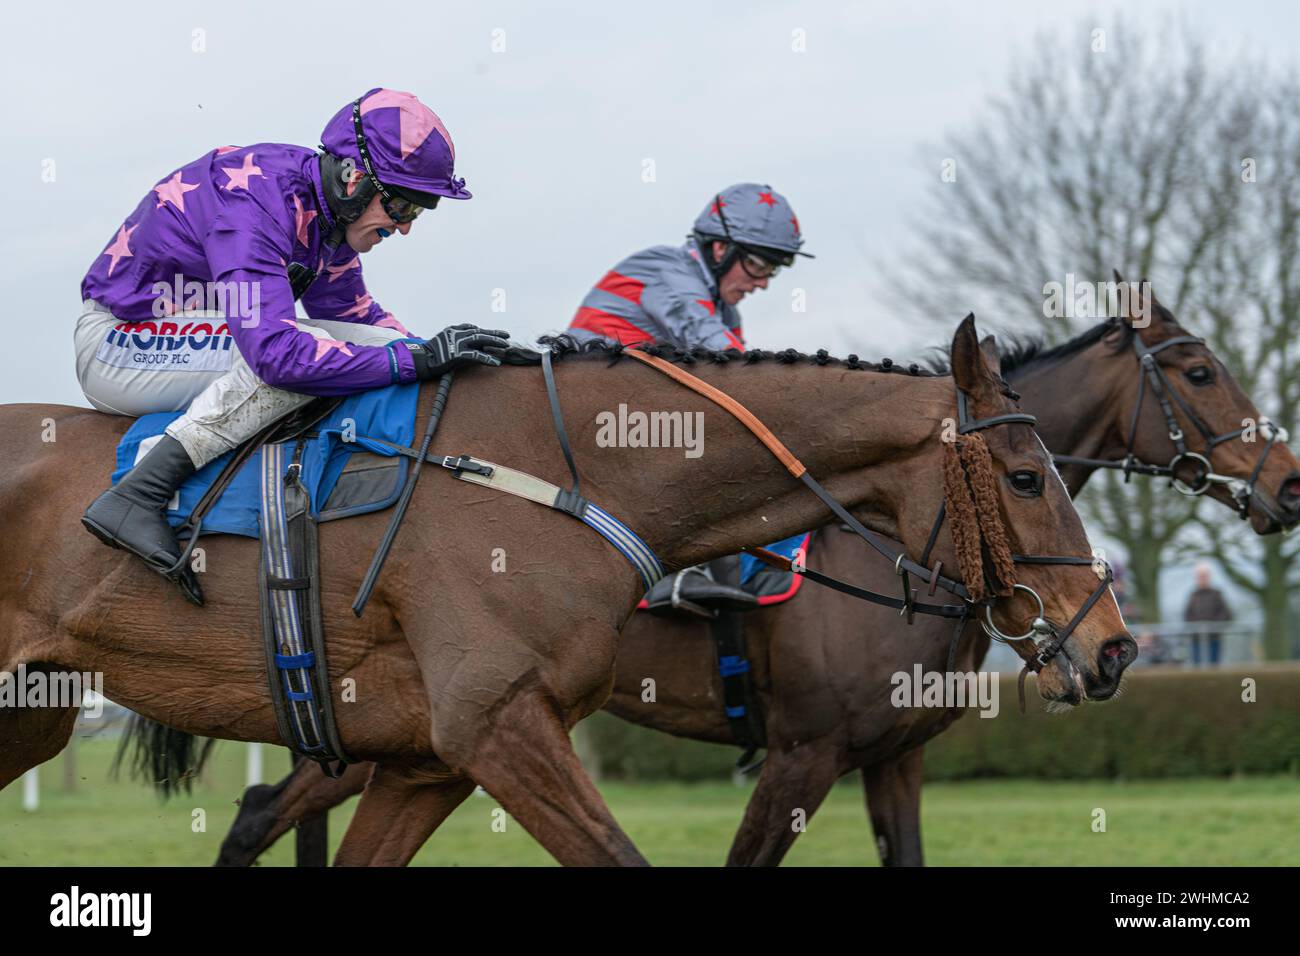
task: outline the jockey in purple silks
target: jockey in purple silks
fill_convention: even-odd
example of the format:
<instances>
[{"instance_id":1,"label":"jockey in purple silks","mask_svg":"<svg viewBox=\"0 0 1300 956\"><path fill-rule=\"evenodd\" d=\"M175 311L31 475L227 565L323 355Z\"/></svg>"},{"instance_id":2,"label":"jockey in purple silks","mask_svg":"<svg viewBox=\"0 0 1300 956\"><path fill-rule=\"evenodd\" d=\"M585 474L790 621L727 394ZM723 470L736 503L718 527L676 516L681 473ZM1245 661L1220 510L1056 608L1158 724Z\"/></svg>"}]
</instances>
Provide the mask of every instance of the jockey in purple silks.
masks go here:
<instances>
[{"instance_id":1,"label":"jockey in purple silks","mask_svg":"<svg viewBox=\"0 0 1300 956\"><path fill-rule=\"evenodd\" d=\"M280 143L219 147L161 179L139 203L82 280L83 313L75 331L78 379L89 402L104 412L127 415L186 410L126 476L87 509L82 523L105 543L132 551L162 574L177 565L182 550L166 518L166 505L185 478L316 396L336 396L437 377L450 368L472 363L497 365L509 333L458 324L427 340L415 338L373 299L364 282L359 256L395 234L408 234L416 217L443 199L470 199L464 180L454 177L454 143L439 117L410 93L378 88L340 109L322 131L322 152ZM185 576L188 588L202 600L193 572L185 567L169 576ZM298 297L308 318L294 315Z\"/></svg>"},{"instance_id":2,"label":"jockey in purple silks","mask_svg":"<svg viewBox=\"0 0 1300 956\"><path fill-rule=\"evenodd\" d=\"M686 350L699 347L715 350L745 349L738 303L754 289L764 289L783 267L792 266L795 255L813 256L800 250L804 242L797 218L787 199L768 185L741 182L718 193L696 219L691 237L680 247L654 246L627 257L610 270L585 297L566 332L579 341L603 339L628 345L644 342L664 342ZM757 606L756 598L738 587L738 558L734 556L712 563L709 569L693 566L664 579L646 596L649 609L660 614L694 606L705 609L747 610Z\"/></svg>"}]
</instances>

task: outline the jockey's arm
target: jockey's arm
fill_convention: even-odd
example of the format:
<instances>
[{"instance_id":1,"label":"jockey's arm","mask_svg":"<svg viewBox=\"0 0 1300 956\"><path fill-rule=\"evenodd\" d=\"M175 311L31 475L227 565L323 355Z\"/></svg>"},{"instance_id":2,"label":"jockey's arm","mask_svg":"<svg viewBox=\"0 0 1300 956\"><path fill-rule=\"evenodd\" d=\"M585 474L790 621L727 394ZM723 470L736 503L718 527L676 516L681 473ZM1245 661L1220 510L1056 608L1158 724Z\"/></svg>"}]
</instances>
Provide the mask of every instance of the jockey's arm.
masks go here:
<instances>
[{"instance_id":1,"label":"jockey's arm","mask_svg":"<svg viewBox=\"0 0 1300 956\"><path fill-rule=\"evenodd\" d=\"M405 326L373 300L365 284L359 255L353 253L350 259L345 258L340 264L327 266L302 296L302 306L311 319L352 322L393 329L408 337L413 335Z\"/></svg>"},{"instance_id":2,"label":"jockey's arm","mask_svg":"<svg viewBox=\"0 0 1300 956\"><path fill-rule=\"evenodd\" d=\"M257 377L273 387L316 396L345 395L417 379L415 365L408 348L367 346L320 338L300 329L295 319L292 291L286 275L235 269L218 277L221 282L256 283L260 291L255 315L227 315L227 325L242 356Z\"/></svg>"},{"instance_id":3,"label":"jockey's arm","mask_svg":"<svg viewBox=\"0 0 1300 956\"><path fill-rule=\"evenodd\" d=\"M662 338L683 349L698 347L720 351L728 349L745 349L742 339L717 316L711 292L704 282L691 277L685 279L679 274L673 274L647 286L642 295L641 305L655 320L662 330Z\"/></svg>"},{"instance_id":4,"label":"jockey's arm","mask_svg":"<svg viewBox=\"0 0 1300 956\"><path fill-rule=\"evenodd\" d=\"M295 305L286 267L293 248L293 238L269 217L250 218L243 214L216 218L204 242L213 278L220 283L245 283L247 294L228 297L227 325L240 353L257 377L273 387L316 396L345 395L402 382L415 382L418 373L408 349L360 345L319 338L297 327ZM253 200L240 191L228 201L242 204Z\"/></svg>"}]
</instances>

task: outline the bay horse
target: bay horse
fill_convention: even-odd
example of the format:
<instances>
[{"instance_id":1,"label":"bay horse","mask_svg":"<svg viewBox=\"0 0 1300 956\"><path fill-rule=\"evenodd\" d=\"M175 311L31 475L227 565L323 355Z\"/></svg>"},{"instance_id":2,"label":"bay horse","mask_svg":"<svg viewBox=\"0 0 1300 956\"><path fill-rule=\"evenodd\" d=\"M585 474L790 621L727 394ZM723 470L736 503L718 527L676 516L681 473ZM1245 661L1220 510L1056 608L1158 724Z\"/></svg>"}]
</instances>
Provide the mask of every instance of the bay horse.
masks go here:
<instances>
[{"instance_id":1,"label":"bay horse","mask_svg":"<svg viewBox=\"0 0 1300 956\"><path fill-rule=\"evenodd\" d=\"M610 697L620 633L645 589L641 576L601 538L568 515L468 483L432 475L420 484L364 618L347 614L349 600L387 516L380 513L321 526L321 581L332 689L349 680L355 699L335 704L341 739L354 758L376 762L335 863L402 865L478 783L561 864L642 865L645 860L614 819L573 752L568 730ZM151 720L192 735L280 743L258 639L257 542L229 535L206 538L207 607L197 608L132 556L107 550L77 525L83 506L102 490L127 421L84 409L45 405L1 407L0 529L7 546L0 560L0 670L101 672L105 695ZM985 502L973 517L1001 525L1000 548L1024 554L1089 555L1084 528L1041 443L1010 396L968 316L953 335L951 376L903 372L796 352L680 356L706 384L724 392L768 426L854 516L920 554L945 491L945 471L955 451L946 437L962 395L973 418L1013 417L962 448L985 446ZM668 569L683 568L792 534L825 521L825 509L735 416L616 348L579 353L559 345L556 378L585 495L638 533ZM1020 599L985 605L997 627L1016 634L1038 617L1078 625L1037 677L1038 693L1048 701L1111 697L1137 650L1112 597L1088 566L1040 564L1015 568L1018 582L1040 594L1045 612ZM433 452L478 457L556 480L566 473L541 376L533 367L466 371L447 405ZM78 701L70 706L0 710L0 789L61 751L73 729ZM691 458L679 448L610 447L598 440L598 421L620 403L705 416L708 452ZM977 549L965 586L981 591L991 575ZM964 558L936 550L950 569Z\"/></svg>"},{"instance_id":2,"label":"bay horse","mask_svg":"<svg viewBox=\"0 0 1300 956\"><path fill-rule=\"evenodd\" d=\"M799 835L788 825L793 807L813 813L837 778L859 769L879 853L885 865L920 865L923 861L919 813L924 745L965 711L887 707L891 675L920 663L926 671L946 669L951 628L933 618L904 626L896 614L808 584L794 600L745 616L746 639L766 722L769 753L726 862L733 865L776 865ZM1134 329L1132 313L1104 322L1052 350L1034 344L1011 350L1000 359L1001 374L1023 394L1022 404L1038 417L1043 442L1059 456L1077 459L1059 466L1071 496L1077 494L1101 464L1120 462L1130 453L1137 469L1161 470L1177 452L1156 395L1139 384L1135 345L1155 349L1165 375L1213 435L1226 434L1262 416L1206 345L1185 340L1189 333L1154 299L1144 311L1152 324ZM622 633L614 691L604 708L621 718L672 734L713 743L734 742L723 707L714 642L707 621L636 614ZM358 763L333 780L304 765L274 786L250 787L217 862L245 866L298 821L310 819L363 790L371 767ZM1300 462L1280 443L1265 454L1246 516L1257 534L1272 534L1300 523ZM831 526L814 536L807 564L879 591L896 580L891 569L863 556L859 542ZM1261 463L1262 440L1219 443L1208 457L1225 473L1247 480ZM972 626L962 639L960 669L980 667L990 642L980 629ZM1236 510L1241 503L1227 482L1210 482L1205 493ZM1178 417L1196 455L1207 451L1206 437L1184 413ZM642 701L642 679L656 677L657 702Z\"/></svg>"}]
</instances>

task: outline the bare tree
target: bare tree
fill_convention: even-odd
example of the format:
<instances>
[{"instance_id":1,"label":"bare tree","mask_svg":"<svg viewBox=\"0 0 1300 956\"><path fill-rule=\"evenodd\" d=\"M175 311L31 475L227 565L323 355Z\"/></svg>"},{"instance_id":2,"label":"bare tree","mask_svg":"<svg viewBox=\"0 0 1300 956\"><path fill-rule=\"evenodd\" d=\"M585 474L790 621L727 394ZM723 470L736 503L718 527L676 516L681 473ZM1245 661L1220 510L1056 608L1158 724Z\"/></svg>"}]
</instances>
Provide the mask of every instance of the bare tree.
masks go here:
<instances>
[{"instance_id":1,"label":"bare tree","mask_svg":"<svg viewBox=\"0 0 1300 956\"><path fill-rule=\"evenodd\" d=\"M1240 57L1224 63L1209 55L1192 30L1173 24L1155 32L1124 23L1102 32L1087 22L1065 41L1041 38L1015 70L1006 91L966 128L927 152L936 176L916 225L919 246L893 274L897 303L921 320L968 307L1001 330L1058 341L1105 317L1104 312L1067 319L1046 316L1046 283L1104 283L1114 267L1134 278L1149 279L1157 296L1194 332L1205 336L1253 396L1277 396L1278 420L1289 429L1300 384L1292 356L1300 321L1295 261L1300 148L1294 84L1262 63ZM1270 657L1285 653L1287 596L1296 548L1284 541L1229 533L1222 509L1204 508L1145 482L1105 474L1081 503L1088 520L1128 551L1132 592L1143 615L1160 617L1158 574L1170 549L1202 545L1222 562L1232 579L1258 596L1266 613Z\"/></svg>"},{"instance_id":2,"label":"bare tree","mask_svg":"<svg viewBox=\"0 0 1300 956\"><path fill-rule=\"evenodd\" d=\"M1196 304L1211 326L1209 333L1218 351L1250 394L1273 396L1273 407L1261 409L1293 434L1297 426L1296 408L1300 398L1300 363L1296 362L1297 337L1300 332L1300 124L1293 113L1300 87L1293 76L1271 82L1257 92L1252 140L1241 142L1241 159L1249 178L1242 218L1205 266L1210 294ZM1291 592L1300 582L1300 541L1278 536L1259 539L1233 532L1231 519L1206 508L1197 517L1209 540L1205 552L1215 557L1231 580L1258 599L1264 614L1264 652L1271 660L1288 657L1294 633Z\"/></svg>"}]
</instances>

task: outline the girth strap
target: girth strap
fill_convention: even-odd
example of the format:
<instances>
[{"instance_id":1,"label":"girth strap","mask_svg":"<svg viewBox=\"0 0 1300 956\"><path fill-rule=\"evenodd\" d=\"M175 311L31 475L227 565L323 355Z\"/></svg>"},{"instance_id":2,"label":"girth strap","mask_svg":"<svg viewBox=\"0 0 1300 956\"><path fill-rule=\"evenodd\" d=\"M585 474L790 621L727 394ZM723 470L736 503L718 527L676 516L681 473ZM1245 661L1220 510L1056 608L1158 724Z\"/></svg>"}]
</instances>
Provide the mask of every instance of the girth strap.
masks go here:
<instances>
[{"instance_id":1,"label":"girth strap","mask_svg":"<svg viewBox=\"0 0 1300 956\"><path fill-rule=\"evenodd\" d=\"M744 613L722 610L710 622L711 635L714 641L719 673L722 682L724 709L735 743L744 750L736 765L740 768L751 768L754 755L758 749L766 746L766 727L760 701L756 692L744 634ZM716 581L736 587L740 586L739 555L729 555L711 562L710 568Z\"/></svg>"},{"instance_id":2,"label":"girth strap","mask_svg":"<svg viewBox=\"0 0 1300 956\"><path fill-rule=\"evenodd\" d=\"M261 602L263 633L270 688L279 731L287 747L318 762L329 776L338 776L342 765L352 762L342 747L333 711L320 602L317 526L311 517L309 496L299 477L304 440L297 441L292 462L284 468L284 444L268 444L263 451L260 513L261 535Z\"/></svg>"}]
</instances>

